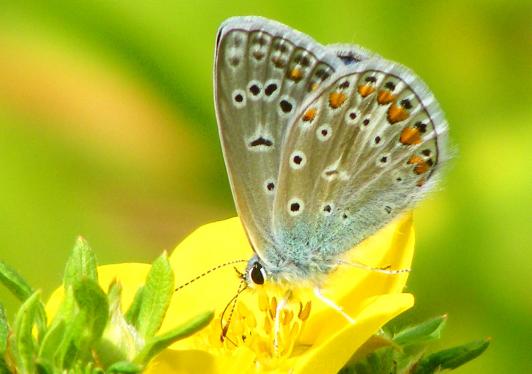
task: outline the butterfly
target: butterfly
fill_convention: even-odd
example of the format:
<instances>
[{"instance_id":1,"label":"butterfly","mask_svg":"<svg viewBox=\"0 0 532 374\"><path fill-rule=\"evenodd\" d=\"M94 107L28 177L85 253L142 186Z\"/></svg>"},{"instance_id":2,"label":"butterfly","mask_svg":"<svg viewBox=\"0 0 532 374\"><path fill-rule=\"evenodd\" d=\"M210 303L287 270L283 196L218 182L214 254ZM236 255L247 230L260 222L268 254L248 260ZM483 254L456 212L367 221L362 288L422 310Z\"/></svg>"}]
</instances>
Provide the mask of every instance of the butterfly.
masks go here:
<instances>
[{"instance_id":1,"label":"butterfly","mask_svg":"<svg viewBox=\"0 0 532 374\"><path fill-rule=\"evenodd\" d=\"M423 82L408 69L355 45L338 44L323 46L308 36L278 22L255 16L229 18L220 26L216 40L214 79L215 108L224 158L237 211L254 252L243 277L249 287L269 282L293 284L303 282L318 286L327 275L343 264L342 255L422 199L433 186L447 157L447 125L437 101Z\"/></svg>"}]
</instances>

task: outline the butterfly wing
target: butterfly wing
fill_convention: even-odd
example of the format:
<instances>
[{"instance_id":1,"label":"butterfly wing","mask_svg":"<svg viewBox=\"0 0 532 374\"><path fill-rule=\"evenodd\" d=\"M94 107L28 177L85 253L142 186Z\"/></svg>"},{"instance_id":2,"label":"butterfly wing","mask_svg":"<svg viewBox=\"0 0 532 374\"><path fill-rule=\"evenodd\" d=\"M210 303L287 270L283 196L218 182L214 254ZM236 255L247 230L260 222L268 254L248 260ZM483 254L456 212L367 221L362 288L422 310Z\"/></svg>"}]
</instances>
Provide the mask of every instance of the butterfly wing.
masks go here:
<instances>
[{"instance_id":1,"label":"butterfly wing","mask_svg":"<svg viewBox=\"0 0 532 374\"><path fill-rule=\"evenodd\" d=\"M446 122L434 97L422 82L408 69L380 58L369 58L355 63L305 102L291 124L286 138L281 160L278 189L274 204L274 233L278 241L284 243L305 243L305 248L297 248L299 253L306 251L306 256L330 260L341 253L348 250L414 204L429 190L446 155ZM314 113L313 121L305 121L308 111Z\"/></svg>"},{"instance_id":2,"label":"butterfly wing","mask_svg":"<svg viewBox=\"0 0 532 374\"><path fill-rule=\"evenodd\" d=\"M360 46L352 44L338 43L330 44L326 46L327 50L335 55L342 61L344 65L353 65L370 58L380 58L377 54Z\"/></svg>"},{"instance_id":3,"label":"butterfly wing","mask_svg":"<svg viewBox=\"0 0 532 374\"><path fill-rule=\"evenodd\" d=\"M273 199L276 192L281 146L289 123L305 97L320 86L323 81L327 80L342 63L336 56L310 38L279 23L258 17L235 17L224 22L218 32L215 56L215 104L220 136L226 165L236 207L254 249L260 255L261 250L273 240L271 231Z\"/></svg>"}]
</instances>

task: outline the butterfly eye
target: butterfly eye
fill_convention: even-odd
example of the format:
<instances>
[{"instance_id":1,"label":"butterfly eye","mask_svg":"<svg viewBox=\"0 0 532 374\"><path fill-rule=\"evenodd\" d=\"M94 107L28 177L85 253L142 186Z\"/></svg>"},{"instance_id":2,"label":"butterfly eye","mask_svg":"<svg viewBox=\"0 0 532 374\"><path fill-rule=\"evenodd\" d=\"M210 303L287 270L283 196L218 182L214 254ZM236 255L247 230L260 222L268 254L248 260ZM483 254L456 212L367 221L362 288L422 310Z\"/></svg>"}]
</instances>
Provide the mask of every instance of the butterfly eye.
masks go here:
<instances>
[{"instance_id":1,"label":"butterfly eye","mask_svg":"<svg viewBox=\"0 0 532 374\"><path fill-rule=\"evenodd\" d=\"M260 285L264 284L266 276L265 272L261 264L257 262L255 262L249 271L248 275L251 280L254 284Z\"/></svg>"}]
</instances>

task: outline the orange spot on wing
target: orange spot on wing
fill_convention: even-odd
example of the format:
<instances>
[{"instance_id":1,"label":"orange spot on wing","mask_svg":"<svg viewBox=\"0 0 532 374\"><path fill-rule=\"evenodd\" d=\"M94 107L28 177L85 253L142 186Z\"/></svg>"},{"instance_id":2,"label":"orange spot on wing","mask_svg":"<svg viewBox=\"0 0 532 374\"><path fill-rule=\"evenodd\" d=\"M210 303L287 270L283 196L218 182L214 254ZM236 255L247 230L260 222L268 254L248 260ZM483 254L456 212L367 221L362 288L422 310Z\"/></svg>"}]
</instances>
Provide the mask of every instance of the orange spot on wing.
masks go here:
<instances>
[{"instance_id":1,"label":"orange spot on wing","mask_svg":"<svg viewBox=\"0 0 532 374\"><path fill-rule=\"evenodd\" d=\"M358 92L362 97L366 97L375 91L375 87L371 85L367 84L363 85L359 85L358 88Z\"/></svg>"},{"instance_id":2,"label":"orange spot on wing","mask_svg":"<svg viewBox=\"0 0 532 374\"><path fill-rule=\"evenodd\" d=\"M426 181L427 180L423 177L419 179L416 184L417 187L422 187L425 183Z\"/></svg>"},{"instance_id":3,"label":"orange spot on wing","mask_svg":"<svg viewBox=\"0 0 532 374\"><path fill-rule=\"evenodd\" d=\"M415 165L414 169L414 173L419 174L417 175L422 174L428 171L429 167L429 165L423 159L423 158L417 155L412 155L408 161L408 164L413 164Z\"/></svg>"},{"instance_id":4,"label":"orange spot on wing","mask_svg":"<svg viewBox=\"0 0 532 374\"><path fill-rule=\"evenodd\" d=\"M303 74L302 70L296 67L290 71L288 76L289 78L290 79L296 82L298 82L303 78Z\"/></svg>"},{"instance_id":5,"label":"orange spot on wing","mask_svg":"<svg viewBox=\"0 0 532 374\"><path fill-rule=\"evenodd\" d=\"M304 122L309 122L313 121L316 115L317 111L317 109L315 108L310 108L304 113L303 118L302 118Z\"/></svg>"},{"instance_id":6,"label":"orange spot on wing","mask_svg":"<svg viewBox=\"0 0 532 374\"><path fill-rule=\"evenodd\" d=\"M408 164L417 164L421 162L424 162L423 158L417 155L412 155L408 161Z\"/></svg>"},{"instance_id":7,"label":"orange spot on wing","mask_svg":"<svg viewBox=\"0 0 532 374\"><path fill-rule=\"evenodd\" d=\"M340 92L334 92L329 95L329 104L331 108L335 109L341 106L345 101L347 97L344 93Z\"/></svg>"},{"instance_id":8,"label":"orange spot on wing","mask_svg":"<svg viewBox=\"0 0 532 374\"><path fill-rule=\"evenodd\" d=\"M398 105L394 102L389 108L387 112L387 119L390 124L394 124L398 122L402 121L408 118L410 116L409 115L408 111L401 106Z\"/></svg>"},{"instance_id":9,"label":"orange spot on wing","mask_svg":"<svg viewBox=\"0 0 532 374\"><path fill-rule=\"evenodd\" d=\"M319 87L319 83L315 82L314 82L309 85L309 92L314 91Z\"/></svg>"},{"instance_id":10,"label":"orange spot on wing","mask_svg":"<svg viewBox=\"0 0 532 374\"><path fill-rule=\"evenodd\" d=\"M384 105L387 104L391 102L395 99L395 97L391 92L390 90L380 90L377 97L377 101L380 105Z\"/></svg>"},{"instance_id":11,"label":"orange spot on wing","mask_svg":"<svg viewBox=\"0 0 532 374\"><path fill-rule=\"evenodd\" d=\"M399 141L403 144L406 145L412 145L419 144L421 143L421 139L420 132L417 128L413 127L407 127L402 130Z\"/></svg>"}]
</instances>

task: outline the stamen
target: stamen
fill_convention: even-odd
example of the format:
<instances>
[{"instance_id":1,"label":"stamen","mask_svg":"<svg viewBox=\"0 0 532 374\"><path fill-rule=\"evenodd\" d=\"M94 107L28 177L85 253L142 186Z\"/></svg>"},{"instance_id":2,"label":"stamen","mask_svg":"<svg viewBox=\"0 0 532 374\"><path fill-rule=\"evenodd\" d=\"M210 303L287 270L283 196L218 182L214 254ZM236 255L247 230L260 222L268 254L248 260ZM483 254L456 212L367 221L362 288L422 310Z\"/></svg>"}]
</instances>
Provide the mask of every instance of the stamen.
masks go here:
<instances>
[{"instance_id":1,"label":"stamen","mask_svg":"<svg viewBox=\"0 0 532 374\"><path fill-rule=\"evenodd\" d=\"M276 305L275 315L274 332L274 347L275 353L278 353L279 349L279 342L280 316L286 304L286 300L283 298L280 303ZM274 297L271 301L276 300ZM273 302L272 305L273 307Z\"/></svg>"},{"instance_id":2,"label":"stamen","mask_svg":"<svg viewBox=\"0 0 532 374\"><path fill-rule=\"evenodd\" d=\"M277 300L275 296L271 298L271 303L269 311L270 312L270 316L273 320L276 316L277 312Z\"/></svg>"},{"instance_id":3,"label":"stamen","mask_svg":"<svg viewBox=\"0 0 532 374\"><path fill-rule=\"evenodd\" d=\"M241 294L235 302L234 297L225 307L226 312L217 317L215 323L193 337L198 342L202 339L200 344L209 345L212 351L213 346L221 350L219 354L226 354L244 345L255 353L257 364L266 370L280 368L291 355L298 343L303 327L311 312L310 290L289 292L284 287L265 285ZM225 313L232 317L227 317L227 322L223 318ZM221 340L220 333L225 337Z\"/></svg>"},{"instance_id":4,"label":"stamen","mask_svg":"<svg viewBox=\"0 0 532 374\"><path fill-rule=\"evenodd\" d=\"M307 321L305 320L309 317L311 309L311 301L308 301L304 307L303 306L303 305L300 301L300 310L298 314L298 318L303 321Z\"/></svg>"}]
</instances>

